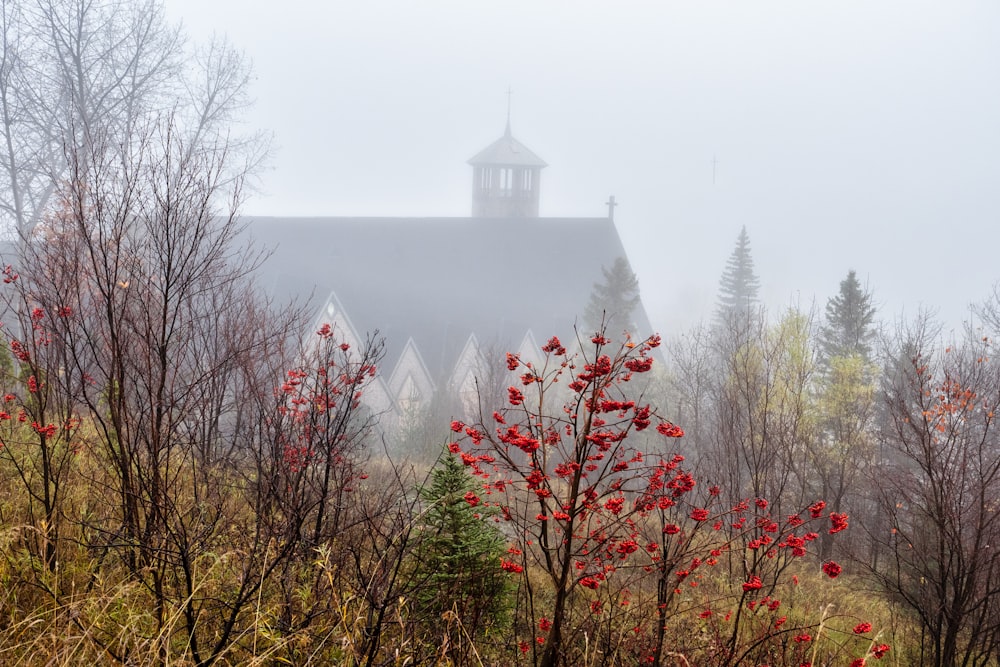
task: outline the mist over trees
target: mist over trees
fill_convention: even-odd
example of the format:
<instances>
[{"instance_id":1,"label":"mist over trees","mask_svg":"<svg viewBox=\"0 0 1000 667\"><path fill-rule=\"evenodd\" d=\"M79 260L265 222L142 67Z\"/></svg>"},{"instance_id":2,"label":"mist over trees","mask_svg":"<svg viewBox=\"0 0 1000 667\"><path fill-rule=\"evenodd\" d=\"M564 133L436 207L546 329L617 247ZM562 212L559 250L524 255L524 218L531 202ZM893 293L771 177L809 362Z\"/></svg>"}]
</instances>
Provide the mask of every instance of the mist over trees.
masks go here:
<instances>
[{"instance_id":1,"label":"mist over trees","mask_svg":"<svg viewBox=\"0 0 1000 667\"><path fill-rule=\"evenodd\" d=\"M921 636L906 654L907 664L988 664L996 658L996 589L985 582L992 576L992 555L979 551L996 539L990 489L1000 457L1000 442L993 433L997 394L992 345L997 329L995 296L973 310L979 316L949 340L927 313L880 334L871 292L861 285L852 269L827 304L822 322L813 323L814 315L791 310L773 322L762 309L729 316L729 325L696 330L671 346L671 386L679 415L686 415L700 453L703 470L728 482L727 487L774 499L822 497L835 512L848 514L862 529L836 545L829 535L820 535L819 556L852 559L858 576L870 576L920 627ZM731 292L737 262L731 258L720 288L720 304Z\"/></svg>"},{"instance_id":2,"label":"mist over trees","mask_svg":"<svg viewBox=\"0 0 1000 667\"><path fill-rule=\"evenodd\" d=\"M978 306L966 327L946 338L929 315L892 323L851 268L820 314L795 307L771 313L759 302L760 287L745 226L721 275L716 318L669 341L634 329L642 313L638 281L624 256L602 270L573 341L548 336L537 349L516 351L484 343L469 362L474 384L448 387L394 425L367 400L380 375L388 344L375 332L356 340L303 305L275 303L259 285L258 269L267 251L247 240L238 214L266 143L231 129L247 98L248 64L222 41L190 48L156 1L0 2L0 154L0 208L11 242L0 265L0 581L0 661L15 665L135 664L240 665L782 665L834 664L995 665L1000 654L1000 443L995 420L1000 404L1000 290Z\"/></svg>"}]
</instances>

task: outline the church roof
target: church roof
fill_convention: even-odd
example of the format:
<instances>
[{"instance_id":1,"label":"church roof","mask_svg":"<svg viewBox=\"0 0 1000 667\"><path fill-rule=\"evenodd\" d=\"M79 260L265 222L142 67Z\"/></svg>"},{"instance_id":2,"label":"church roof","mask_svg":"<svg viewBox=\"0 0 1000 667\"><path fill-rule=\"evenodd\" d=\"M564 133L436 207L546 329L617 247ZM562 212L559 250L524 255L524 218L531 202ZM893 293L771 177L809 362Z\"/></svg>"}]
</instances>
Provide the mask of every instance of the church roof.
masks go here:
<instances>
[{"instance_id":1,"label":"church roof","mask_svg":"<svg viewBox=\"0 0 1000 667\"><path fill-rule=\"evenodd\" d=\"M483 345L514 351L529 330L540 342L555 334L570 341L590 296L594 283L602 280L601 270L626 254L613 222L607 218L295 218L257 217L246 219L250 233L273 252L260 271L265 288L278 298L310 298L317 309L334 293L360 335L377 329L387 342L385 368L393 368L411 337L430 373L439 378L451 372L471 334ZM634 316L642 336L652 332L647 316L641 308Z\"/></svg>"},{"instance_id":2,"label":"church roof","mask_svg":"<svg viewBox=\"0 0 1000 667\"><path fill-rule=\"evenodd\" d=\"M505 134L499 139L470 159L468 163L474 166L487 165L508 166L547 167L546 163L533 152L512 136L508 125Z\"/></svg>"}]
</instances>

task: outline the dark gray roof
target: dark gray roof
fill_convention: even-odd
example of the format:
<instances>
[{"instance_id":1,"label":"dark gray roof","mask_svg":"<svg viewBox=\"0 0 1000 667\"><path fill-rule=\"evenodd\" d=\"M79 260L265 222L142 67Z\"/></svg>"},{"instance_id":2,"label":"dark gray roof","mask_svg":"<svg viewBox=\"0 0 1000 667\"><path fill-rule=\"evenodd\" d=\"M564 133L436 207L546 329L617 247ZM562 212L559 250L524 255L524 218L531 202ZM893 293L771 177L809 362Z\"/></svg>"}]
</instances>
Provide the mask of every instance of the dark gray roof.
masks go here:
<instances>
[{"instance_id":1,"label":"dark gray roof","mask_svg":"<svg viewBox=\"0 0 1000 667\"><path fill-rule=\"evenodd\" d=\"M475 166L486 165L509 166L522 166L543 168L547 166L545 162L519 141L512 136L508 125L505 135L470 159L468 163Z\"/></svg>"},{"instance_id":2,"label":"dark gray roof","mask_svg":"<svg viewBox=\"0 0 1000 667\"><path fill-rule=\"evenodd\" d=\"M258 217L246 219L250 233L273 251L260 272L265 287L280 298L312 296L317 310L333 291L359 334L378 329L387 341L386 367L391 369L409 338L413 338L430 372L437 377L450 372L471 333L482 343L517 347L529 329L540 343L554 334L569 340L587 302L595 282L602 280L601 268L626 255L613 222L606 218L545 218L521 219L467 218L295 218ZM642 309L634 315L643 335L651 333L648 317Z\"/></svg>"}]
</instances>

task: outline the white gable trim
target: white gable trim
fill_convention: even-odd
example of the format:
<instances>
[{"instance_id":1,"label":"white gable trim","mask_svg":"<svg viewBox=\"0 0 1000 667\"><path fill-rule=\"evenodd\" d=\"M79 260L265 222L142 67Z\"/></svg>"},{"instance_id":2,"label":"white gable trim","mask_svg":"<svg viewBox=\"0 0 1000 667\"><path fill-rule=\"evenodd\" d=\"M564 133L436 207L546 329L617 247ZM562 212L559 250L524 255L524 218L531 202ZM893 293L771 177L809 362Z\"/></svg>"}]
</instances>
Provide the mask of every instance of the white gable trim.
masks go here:
<instances>
[{"instance_id":1,"label":"white gable trim","mask_svg":"<svg viewBox=\"0 0 1000 667\"><path fill-rule=\"evenodd\" d=\"M412 408L414 401L420 404L425 404L429 401L435 390L435 385L424 361L412 337L407 342L388 380L388 391L402 414L403 407Z\"/></svg>"},{"instance_id":2,"label":"white gable trim","mask_svg":"<svg viewBox=\"0 0 1000 667\"><path fill-rule=\"evenodd\" d=\"M480 388L476 380L486 369L486 361L475 334L471 334L458 358L449 380L449 387L454 396L458 397L466 419L472 419L476 414L478 409Z\"/></svg>"},{"instance_id":3,"label":"white gable trim","mask_svg":"<svg viewBox=\"0 0 1000 667\"><path fill-rule=\"evenodd\" d=\"M323 305L318 311L306 342L307 349L314 349L318 339L317 333L324 324L329 324L334 333L336 340L349 345L355 351L362 349L364 341L357 331L335 293L331 291ZM378 415L394 411L395 405L380 366L376 375L363 392L361 402Z\"/></svg>"},{"instance_id":4,"label":"white gable trim","mask_svg":"<svg viewBox=\"0 0 1000 667\"><path fill-rule=\"evenodd\" d=\"M530 363L537 368L543 361L543 357L540 346L534 336L532 330L529 329L523 338L517 352L522 362Z\"/></svg>"},{"instance_id":5,"label":"white gable trim","mask_svg":"<svg viewBox=\"0 0 1000 667\"><path fill-rule=\"evenodd\" d=\"M352 349L359 349L362 340L342 305L337 297L335 292L331 291L323 305L317 313L313 326L308 335L313 336L324 324L328 324L334 329L336 337L342 342L349 344Z\"/></svg>"}]
</instances>

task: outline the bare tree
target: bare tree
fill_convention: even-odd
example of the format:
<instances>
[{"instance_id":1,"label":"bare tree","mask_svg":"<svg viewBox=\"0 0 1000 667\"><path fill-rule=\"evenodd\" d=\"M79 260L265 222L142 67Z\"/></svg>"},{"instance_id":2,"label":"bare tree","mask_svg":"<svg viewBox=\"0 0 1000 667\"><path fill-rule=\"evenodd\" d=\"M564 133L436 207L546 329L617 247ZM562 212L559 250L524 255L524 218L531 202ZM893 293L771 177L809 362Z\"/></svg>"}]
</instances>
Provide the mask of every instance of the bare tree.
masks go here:
<instances>
[{"instance_id":1,"label":"bare tree","mask_svg":"<svg viewBox=\"0 0 1000 667\"><path fill-rule=\"evenodd\" d=\"M246 105L249 70L244 58L222 41L215 41L186 58L185 42L179 29L166 23L161 0L4 0L0 5L0 211L10 232L25 240L42 220L58 186L68 177L67 154L116 143L143 129L149 115L176 110L179 124L189 127L193 140L187 144L189 151L211 145L206 136L228 132L235 113ZM228 150L245 149L256 156L261 143L254 140L245 142L229 141Z\"/></svg>"},{"instance_id":2,"label":"bare tree","mask_svg":"<svg viewBox=\"0 0 1000 667\"><path fill-rule=\"evenodd\" d=\"M973 307L973 312L978 318L986 329L994 336L1000 333L1000 283L996 283L993 287L991 294L984 302Z\"/></svg>"},{"instance_id":3,"label":"bare tree","mask_svg":"<svg viewBox=\"0 0 1000 667\"><path fill-rule=\"evenodd\" d=\"M916 614L921 626L919 663L939 666L992 664L1000 645L1000 554L996 548L1000 535L1000 514L995 501L1000 494L1000 446L995 419L1000 406L1000 370L991 339L972 332L943 350L929 318L924 317L901 333L884 380L885 418L882 434L886 459L878 468L874 486L879 492L882 513L889 519L889 530L871 532L887 556L873 568L878 579Z\"/></svg>"},{"instance_id":4,"label":"bare tree","mask_svg":"<svg viewBox=\"0 0 1000 667\"><path fill-rule=\"evenodd\" d=\"M870 510L871 494L867 492L864 473L876 463L875 432L876 402L876 368L860 355L852 355L826 359L825 371L818 380L815 400L816 428L814 436L803 441L804 456L796 462L803 489L812 491L815 496L826 499L833 511L861 516ZM821 536L821 557L830 558L831 536L824 532Z\"/></svg>"},{"instance_id":5,"label":"bare tree","mask_svg":"<svg viewBox=\"0 0 1000 667\"><path fill-rule=\"evenodd\" d=\"M117 510L94 521L85 513L77 514L88 547L105 566L124 565L132 579L153 594L154 615L165 649L179 612L194 661L208 664L231 642L235 614L251 599L245 590L234 599L203 588L203 558L211 558L219 535L238 513L224 493L240 478L231 465L242 442L254 443L256 427L233 409L244 398L237 393L254 357L287 350L286 339L301 326L291 313L272 315L252 287L251 277L263 254L244 242L236 215L242 181L225 142L180 124L175 114L149 117L126 137L114 141L106 135L84 147L66 146L67 180L56 190L61 207L24 241L21 264L30 301L46 314L52 350L60 350L60 366L46 378L58 383L68 406L84 415L96 435L90 439L92 459L101 463L88 481L93 494L104 498ZM229 612L220 635L199 617L207 609L219 610L219 604ZM125 656L129 647L108 648ZM253 574L259 584L262 570L263 564Z\"/></svg>"},{"instance_id":6,"label":"bare tree","mask_svg":"<svg viewBox=\"0 0 1000 667\"><path fill-rule=\"evenodd\" d=\"M811 436L808 416L810 384L814 366L809 340L810 318L806 315L791 310L777 326L769 327L762 311L729 317L721 328L716 330L716 352L721 364L713 399L715 433L708 464L734 496L734 502L747 496L771 499L779 508L786 499L796 459L802 452L803 442ZM791 498L792 504L801 504L805 498Z\"/></svg>"},{"instance_id":7,"label":"bare tree","mask_svg":"<svg viewBox=\"0 0 1000 667\"><path fill-rule=\"evenodd\" d=\"M700 325L672 342L668 349L670 369L668 382L669 404L678 423L685 424L685 439L694 455L708 451L711 431L714 425L712 418L713 410L712 398L719 370L711 339L711 332L705 325Z\"/></svg>"}]
</instances>

